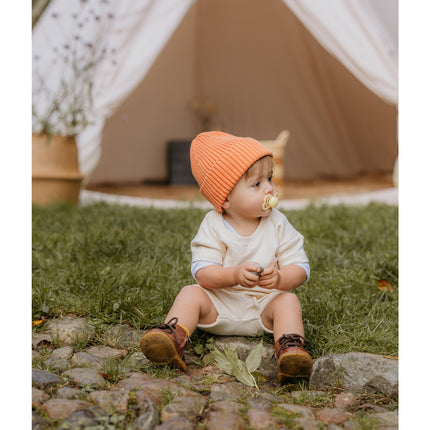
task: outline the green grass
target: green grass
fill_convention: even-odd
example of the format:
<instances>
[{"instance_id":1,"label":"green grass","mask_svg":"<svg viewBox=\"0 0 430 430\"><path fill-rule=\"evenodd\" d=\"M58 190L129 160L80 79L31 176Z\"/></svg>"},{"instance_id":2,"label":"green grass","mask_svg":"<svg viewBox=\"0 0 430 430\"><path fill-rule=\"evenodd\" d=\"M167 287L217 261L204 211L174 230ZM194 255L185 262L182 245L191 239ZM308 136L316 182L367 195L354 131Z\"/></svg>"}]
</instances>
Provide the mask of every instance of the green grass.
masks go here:
<instances>
[{"instance_id":1,"label":"green grass","mask_svg":"<svg viewBox=\"0 0 430 430\"><path fill-rule=\"evenodd\" d=\"M100 203L78 208L62 204L33 208L33 299L33 318L71 313L88 316L96 326L115 323L126 323L142 328L158 323L164 318L180 288L194 281L190 273L190 242L206 212L196 209L160 210ZM287 213L289 220L305 237L305 246L311 265L311 280L296 291L302 305L308 347L314 358L325 354L352 351L363 351L387 355L397 355L398 341L398 209L390 206L372 204L365 207L312 207ZM382 292L377 287L378 279L386 279L394 286L393 293Z\"/></svg>"}]
</instances>

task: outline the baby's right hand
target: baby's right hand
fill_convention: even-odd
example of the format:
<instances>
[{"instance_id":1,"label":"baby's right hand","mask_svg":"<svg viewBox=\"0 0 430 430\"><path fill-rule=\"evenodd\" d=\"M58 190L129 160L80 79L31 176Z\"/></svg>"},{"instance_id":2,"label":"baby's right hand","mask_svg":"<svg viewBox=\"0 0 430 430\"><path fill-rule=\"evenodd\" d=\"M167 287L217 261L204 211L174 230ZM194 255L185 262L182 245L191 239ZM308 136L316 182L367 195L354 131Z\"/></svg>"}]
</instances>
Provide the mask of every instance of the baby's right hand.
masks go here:
<instances>
[{"instance_id":1,"label":"baby's right hand","mask_svg":"<svg viewBox=\"0 0 430 430\"><path fill-rule=\"evenodd\" d=\"M251 288L256 286L260 278L258 274L260 270L260 267L258 263L251 262L247 263L243 263L235 268L235 276L237 284L246 287Z\"/></svg>"}]
</instances>

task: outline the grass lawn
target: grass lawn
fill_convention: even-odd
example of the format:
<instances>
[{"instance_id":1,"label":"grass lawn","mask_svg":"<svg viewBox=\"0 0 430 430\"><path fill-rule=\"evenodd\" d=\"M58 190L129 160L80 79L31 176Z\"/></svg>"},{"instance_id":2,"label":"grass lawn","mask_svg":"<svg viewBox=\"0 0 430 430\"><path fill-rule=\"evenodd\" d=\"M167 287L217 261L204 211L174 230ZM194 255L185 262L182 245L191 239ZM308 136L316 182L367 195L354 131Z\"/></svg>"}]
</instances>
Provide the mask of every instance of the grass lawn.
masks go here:
<instances>
[{"instance_id":1,"label":"grass lawn","mask_svg":"<svg viewBox=\"0 0 430 430\"><path fill-rule=\"evenodd\" d=\"M33 208L32 267L33 289L33 319L71 313L88 316L96 326L101 327L115 323L127 323L135 327L145 328L162 321L181 287L194 282L190 272L190 244L205 213L198 209L159 210L98 203L78 208L63 204ZM398 355L398 209L387 205L372 204L365 207L314 207L286 213L290 221L305 237L305 248L311 263L311 276L310 281L296 290L302 304L308 349L314 358L331 353L362 351L386 355ZM381 291L376 282L385 278L393 287L393 292ZM198 330L194 336L203 336Z\"/></svg>"}]
</instances>

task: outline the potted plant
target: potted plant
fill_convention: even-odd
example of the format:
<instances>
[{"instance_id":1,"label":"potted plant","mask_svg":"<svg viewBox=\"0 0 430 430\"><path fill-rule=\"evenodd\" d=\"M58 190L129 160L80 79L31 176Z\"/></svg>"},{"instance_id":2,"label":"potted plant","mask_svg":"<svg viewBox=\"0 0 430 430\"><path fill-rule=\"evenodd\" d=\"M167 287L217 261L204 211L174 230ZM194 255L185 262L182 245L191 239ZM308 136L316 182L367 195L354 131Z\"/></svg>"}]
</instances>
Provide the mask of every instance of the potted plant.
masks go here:
<instances>
[{"instance_id":1,"label":"potted plant","mask_svg":"<svg viewBox=\"0 0 430 430\"><path fill-rule=\"evenodd\" d=\"M84 35L88 33L86 26L95 25L105 25L114 15L107 9L109 2L105 1L96 5L89 0L81 0L78 11L69 17L62 16L61 12L52 12L45 18L56 21L59 29L70 28L70 33L58 38L58 42L53 34L52 43L42 54L33 54L32 123L32 202L39 204L46 204L60 199L77 204L83 178L79 170L78 151L76 144L76 136L90 124L93 105L96 72L102 61L108 59L113 52L108 50L103 32L99 32L96 41L87 39ZM71 20L71 26L64 26L62 19Z\"/></svg>"}]
</instances>

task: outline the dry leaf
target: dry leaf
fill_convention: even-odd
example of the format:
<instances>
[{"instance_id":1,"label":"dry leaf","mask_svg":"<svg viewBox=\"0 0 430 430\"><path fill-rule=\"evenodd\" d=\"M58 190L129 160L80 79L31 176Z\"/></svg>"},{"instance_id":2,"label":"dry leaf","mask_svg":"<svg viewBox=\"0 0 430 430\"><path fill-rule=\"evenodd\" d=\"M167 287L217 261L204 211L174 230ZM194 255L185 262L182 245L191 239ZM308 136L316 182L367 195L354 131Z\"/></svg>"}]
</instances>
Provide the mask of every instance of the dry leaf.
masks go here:
<instances>
[{"instance_id":1,"label":"dry leaf","mask_svg":"<svg viewBox=\"0 0 430 430\"><path fill-rule=\"evenodd\" d=\"M48 320L45 318L41 318L43 319L37 320L32 321L32 327L37 327L41 325Z\"/></svg>"},{"instance_id":2,"label":"dry leaf","mask_svg":"<svg viewBox=\"0 0 430 430\"><path fill-rule=\"evenodd\" d=\"M381 279L377 281L378 289L381 291L393 293L393 287L388 281L384 279Z\"/></svg>"},{"instance_id":3,"label":"dry leaf","mask_svg":"<svg viewBox=\"0 0 430 430\"><path fill-rule=\"evenodd\" d=\"M246 385L251 386L255 386L257 389L258 387L254 378L247 368L245 363L239 359L234 363L232 371L233 374L238 380Z\"/></svg>"},{"instance_id":4,"label":"dry leaf","mask_svg":"<svg viewBox=\"0 0 430 430\"><path fill-rule=\"evenodd\" d=\"M255 379L252 373L257 369L261 362L261 361L263 347L262 340L257 347L250 351L245 362L239 359L237 354L237 350L232 351L229 347L225 346L223 353L215 347L211 353L214 358L216 363L216 366L228 374L235 376L239 381L249 386L253 386L258 389L259 388Z\"/></svg>"},{"instance_id":5,"label":"dry leaf","mask_svg":"<svg viewBox=\"0 0 430 430\"><path fill-rule=\"evenodd\" d=\"M263 348L263 344L261 340L260 343L255 348L251 350L245 361L246 367L250 373L255 372L258 368L260 365L262 358Z\"/></svg>"}]
</instances>

